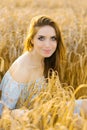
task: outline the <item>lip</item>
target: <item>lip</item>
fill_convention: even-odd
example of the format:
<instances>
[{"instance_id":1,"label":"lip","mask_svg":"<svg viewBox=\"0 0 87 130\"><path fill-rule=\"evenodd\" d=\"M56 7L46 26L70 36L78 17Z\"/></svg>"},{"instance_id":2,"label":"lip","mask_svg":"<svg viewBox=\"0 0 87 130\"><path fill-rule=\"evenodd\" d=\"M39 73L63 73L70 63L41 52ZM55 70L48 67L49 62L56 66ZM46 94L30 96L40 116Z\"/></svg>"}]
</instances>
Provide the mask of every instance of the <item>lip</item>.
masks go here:
<instances>
[{"instance_id":1,"label":"lip","mask_svg":"<svg viewBox=\"0 0 87 130\"><path fill-rule=\"evenodd\" d=\"M52 51L50 50L46 49L48 50L44 49L43 51L47 54L48 54Z\"/></svg>"}]
</instances>

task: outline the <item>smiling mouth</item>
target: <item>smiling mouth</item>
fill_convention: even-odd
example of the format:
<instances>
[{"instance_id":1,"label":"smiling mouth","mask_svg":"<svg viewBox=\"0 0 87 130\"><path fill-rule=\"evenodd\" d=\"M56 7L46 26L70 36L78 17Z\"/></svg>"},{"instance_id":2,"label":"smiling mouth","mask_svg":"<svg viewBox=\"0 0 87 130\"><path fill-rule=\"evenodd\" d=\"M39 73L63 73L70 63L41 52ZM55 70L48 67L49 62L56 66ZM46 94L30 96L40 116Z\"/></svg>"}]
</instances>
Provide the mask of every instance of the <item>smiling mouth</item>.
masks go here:
<instances>
[{"instance_id":1,"label":"smiling mouth","mask_svg":"<svg viewBox=\"0 0 87 130\"><path fill-rule=\"evenodd\" d=\"M43 51L47 54L51 52L51 50L45 50Z\"/></svg>"}]
</instances>

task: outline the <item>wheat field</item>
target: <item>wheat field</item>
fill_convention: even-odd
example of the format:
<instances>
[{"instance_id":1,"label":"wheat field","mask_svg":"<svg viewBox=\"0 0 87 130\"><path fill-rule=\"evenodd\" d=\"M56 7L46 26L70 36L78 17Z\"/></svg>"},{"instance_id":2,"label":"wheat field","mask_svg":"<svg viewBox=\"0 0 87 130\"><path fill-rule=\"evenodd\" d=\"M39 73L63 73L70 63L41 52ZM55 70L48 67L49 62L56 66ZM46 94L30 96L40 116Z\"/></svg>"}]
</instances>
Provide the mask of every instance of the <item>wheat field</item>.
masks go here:
<instances>
[{"instance_id":1,"label":"wheat field","mask_svg":"<svg viewBox=\"0 0 87 130\"><path fill-rule=\"evenodd\" d=\"M21 55L23 50L24 45L23 42L24 42L29 24L32 17L41 14L46 14L52 17L58 24L60 28L64 44L65 44L66 48L66 60L61 68L60 75L61 83L62 87L58 87L59 85L59 81L57 86L54 84L51 84L54 82L54 79L50 80L49 83L48 88L50 88L50 94L48 89L46 90L41 90L41 91L35 100L31 102L31 106L30 108L26 107L27 101L21 108L17 110L11 111L6 108L5 109L2 117L0 120L0 124L1 130L57 130L86 130L87 128L87 120L83 113L83 111L81 117L78 117L78 115L73 115L73 110L75 103L75 98L79 98L82 96L86 96L87 94L87 1L85 0L60 0L62 1L56 0L43 0L45 1L37 0L18 0L20 1L14 0L4 0L2 1L0 0L0 82L3 77L3 76L9 67L17 57ZM70 102L69 106L66 106L67 98L68 97ZM73 89L78 90L74 96L73 94ZM69 90L65 91L65 89L68 85ZM52 86L53 85L55 88L51 90ZM44 100L44 95L47 95L45 99ZM17 116L14 116L16 112ZM62 108L65 108L64 111ZM52 94L54 95L56 96L52 96ZM39 103L39 107L38 109L38 105ZM59 106L61 105L61 109ZM22 118L19 117L22 116ZM54 92L59 92L57 93ZM30 101L29 99L28 102ZM71 106L72 103L72 108ZM65 109L65 114L64 112ZM63 116L64 118L61 117Z\"/></svg>"}]
</instances>

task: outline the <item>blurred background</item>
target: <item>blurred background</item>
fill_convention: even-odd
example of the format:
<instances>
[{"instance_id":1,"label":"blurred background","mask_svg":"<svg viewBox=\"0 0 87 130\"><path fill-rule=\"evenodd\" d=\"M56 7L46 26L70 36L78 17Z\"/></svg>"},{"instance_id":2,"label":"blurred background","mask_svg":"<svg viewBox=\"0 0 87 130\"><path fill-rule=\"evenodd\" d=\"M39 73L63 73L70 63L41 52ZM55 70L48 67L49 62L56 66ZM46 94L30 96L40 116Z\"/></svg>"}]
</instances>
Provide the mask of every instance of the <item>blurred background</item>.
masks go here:
<instances>
[{"instance_id":1,"label":"blurred background","mask_svg":"<svg viewBox=\"0 0 87 130\"><path fill-rule=\"evenodd\" d=\"M61 83L77 88L79 85L87 83L87 0L43 0L45 1L37 0L0 0L0 81L9 67L12 63L18 56L22 54L23 48L24 47L23 43L26 36L28 26L32 17L41 14L46 14L50 16L56 20L60 28L63 39L63 41L66 47L67 57L66 61L61 68ZM87 94L87 89L85 88L81 90L80 91L78 95L77 93L77 96Z\"/></svg>"}]
</instances>

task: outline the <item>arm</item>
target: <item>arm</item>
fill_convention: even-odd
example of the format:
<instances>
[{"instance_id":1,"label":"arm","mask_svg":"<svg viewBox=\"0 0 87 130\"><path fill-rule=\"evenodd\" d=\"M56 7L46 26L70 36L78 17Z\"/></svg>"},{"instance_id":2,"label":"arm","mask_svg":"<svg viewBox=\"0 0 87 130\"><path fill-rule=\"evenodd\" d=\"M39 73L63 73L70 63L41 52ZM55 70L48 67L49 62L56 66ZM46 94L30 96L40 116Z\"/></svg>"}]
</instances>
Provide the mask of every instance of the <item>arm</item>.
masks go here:
<instances>
[{"instance_id":1,"label":"arm","mask_svg":"<svg viewBox=\"0 0 87 130\"><path fill-rule=\"evenodd\" d=\"M83 101L81 107L82 110L84 114L86 119L87 119L87 99L83 99Z\"/></svg>"},{"instance_id":2,"label":"arm","mask_svg":"<svg viewBox=\"0 0 87 130\"><path fill-rule=\"evenodd\" d=\"M24 82L23 77L21 71L22 68L20 66L20 62L15 61L10 68L5 74L2 80L0 86L1 91L2 90L1 101L1 103L2 101L4 105L5 105L10 109L14 109L20 95L21 91L26 85L25 83L22 83L23 80ZM2 103L0 106L0 109L2 109ZM21 81L22 82L18 81L17 82L17 78L18 80L20 79Z\"/></svg>"},{"instance_id":3,"label":"arm","mask_svg":"<svg viewBox=\"0 0 87 130\"><path fill-rule=\"evenodd\" d=\"M81 112L82 111L87 119L87 99L79 99L75 101L76 105L75 106L74 113L76 113L80 114Z\"/></svg>"}]
</instances>

